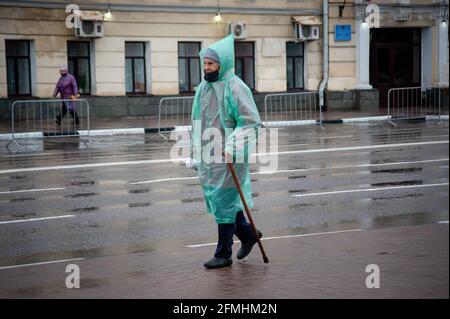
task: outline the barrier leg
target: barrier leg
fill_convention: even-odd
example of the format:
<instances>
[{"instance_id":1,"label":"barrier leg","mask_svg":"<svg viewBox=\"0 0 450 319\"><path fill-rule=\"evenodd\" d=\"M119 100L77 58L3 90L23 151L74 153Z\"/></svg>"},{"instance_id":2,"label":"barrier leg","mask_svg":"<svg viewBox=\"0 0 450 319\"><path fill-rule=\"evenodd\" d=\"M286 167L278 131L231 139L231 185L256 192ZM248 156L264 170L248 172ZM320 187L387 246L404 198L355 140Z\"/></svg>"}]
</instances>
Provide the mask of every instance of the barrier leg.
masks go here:
<instances>
[{"instance_id":1,"label":"barrier leg","mask_svg":"<svg viewBox=\"0 0 450 319\"><path fill-rule=\"evenodd\" d=\"M16 140L12 139L13 140L10 140L6 146L7 150L11 153L10 147L9 147L11 143L14 143L17 147L18 148L20 149L20 145Z\"/></svg>"}]
</instances>

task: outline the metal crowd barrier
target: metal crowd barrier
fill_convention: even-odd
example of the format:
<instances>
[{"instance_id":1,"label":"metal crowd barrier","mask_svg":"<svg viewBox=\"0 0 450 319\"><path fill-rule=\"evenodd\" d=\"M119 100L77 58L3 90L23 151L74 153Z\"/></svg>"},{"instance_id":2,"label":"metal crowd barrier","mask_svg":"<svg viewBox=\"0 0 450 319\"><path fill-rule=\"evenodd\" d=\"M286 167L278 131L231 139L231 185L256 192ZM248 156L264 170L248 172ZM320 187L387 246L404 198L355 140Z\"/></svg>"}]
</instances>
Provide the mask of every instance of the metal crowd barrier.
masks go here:
<instances>
[{"instance_id":1,"label":"metal crowd barrier","mask_svg":"<svg viewBox=\"0 0 450 319\"><path fill-rule=\"evenodd\" d=\"M46 100L18 100L13 102L11 110L11 139L6 147L9 149L9 144L14 143L19 146L17 139L41 137L58 137L81 136L87 136L89 142L90 132L89 104L87 100L81 99L50 99ZM63 117L64 108L66 112ZM61 117L59 124L57 120ZM75 118L78 117L78 124Z\"/></svg>"},{"instance_id":2,"label":"metal crowd barrier","mask_svg":"<svg viewBox=\"0 0 450 319\"><path fill-rule=\"evenodd\" d=\"M275 126L282 121L284 125L319 124L322 128L322 110L319 103L319 92L299 92L297 93L288 93L270 94L266 95L264 102L265 112L265 121L266 126Z\"/></svg>"},{"instance_id":3,"label":"metal crowd barrier","mask_svg":"<svg viewBox=\"0 0 450 319\"><path fill-rule=\"evenodd\" d=\"M392 125L397 126L394 122L396 120L404 120L425 118L427 116L437 116L438 120L440 120L442 99L442 93L443 87L425 87L413 87L393 88L388 91L388 120Z\"/></svg>"},{"instance_id":4,"label":"metal crowd barrier","mask_svg":"<svg viewBox=\"0 0 450 319\"><path fill-rule=\"evenodd\" d=\"M191 125L191 119L192 105L194 100L194 96L187 97L172 97L162 98L159 103L158 131L158 134L167 139L169 138L163 134L169 133L173 130L175 126L187 126Z\"/></svg>"}]
</instances>

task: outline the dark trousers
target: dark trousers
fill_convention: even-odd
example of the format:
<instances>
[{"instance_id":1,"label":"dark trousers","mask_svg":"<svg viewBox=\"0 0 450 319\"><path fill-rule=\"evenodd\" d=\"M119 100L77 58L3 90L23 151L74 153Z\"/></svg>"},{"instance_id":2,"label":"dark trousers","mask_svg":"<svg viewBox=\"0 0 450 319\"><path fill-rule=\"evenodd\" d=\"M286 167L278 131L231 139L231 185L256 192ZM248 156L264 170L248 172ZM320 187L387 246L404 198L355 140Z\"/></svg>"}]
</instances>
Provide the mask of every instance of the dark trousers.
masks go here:
<instances>
[{"instance_id":1,"label":"dark trousers","mask_svg":"<svg viewBox=\"0 0 450 319\"><path fill-rule=\"evenodd\" d=\"M62 118L67 114L68 110L66 105L67 104L63 102L62 104L62 108L61 113L55 118L57 118L57 122L60 123ZM77 114L75 110L70 110L69 108L69 112L72 117L73 118L74 118L76 124L78 125L79 123L79 119Z\"/></svg>"},{"instance_id":2,"label":"dark trousers","mask_svg":"<svg viewBox=\"0 0 450 319\"><path fill-rule=\"evenodd\" d=\"M233 235L237 236L241 242L246 241L254 237L254 233L251 225L247 221L242 211L238 211L236 215L235 223L227 224L218 224L218 242L216 250L214 256L217 258L227 258L232 256Z\"/></svg>"}]
</instances>

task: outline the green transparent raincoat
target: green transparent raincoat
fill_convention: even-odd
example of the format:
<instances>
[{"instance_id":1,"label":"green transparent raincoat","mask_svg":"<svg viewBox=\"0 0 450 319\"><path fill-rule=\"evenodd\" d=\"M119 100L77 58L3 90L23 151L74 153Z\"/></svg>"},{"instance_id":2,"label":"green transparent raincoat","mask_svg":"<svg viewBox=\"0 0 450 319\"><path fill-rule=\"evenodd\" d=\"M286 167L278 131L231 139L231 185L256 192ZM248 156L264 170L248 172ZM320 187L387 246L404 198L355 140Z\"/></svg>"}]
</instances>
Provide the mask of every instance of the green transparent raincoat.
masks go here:
<instances>
[{"instance_id":1,"label":"green transparent raincoat","mask_svg":"<svg viewBox=\"0 0 450 319\"><path fill-rule=\"evenodd\" d=\"M223 150L233 156L235 163L233 164L248 206L253 207L249 166L250 154L256 143L257 135L257 129L260 125L260 117L251 92L247 85L238 77L234 73L234 37L230 35L208 47L216 52L220 60L220 69L218 81L208 82L203 80L197 88L192 110L192 143L191 156L197 165L199 177L202 187L208 212L213 214L217 223L234 223L237 211L243 210L243 205L230 172L220 153L222 159L219 163L204 161L201 155L208 143L211 139L202 140L202 134L206 129L213 128L220 130ZM206 48L199 53L202 65Z\"/></svg>"}]
</instances>

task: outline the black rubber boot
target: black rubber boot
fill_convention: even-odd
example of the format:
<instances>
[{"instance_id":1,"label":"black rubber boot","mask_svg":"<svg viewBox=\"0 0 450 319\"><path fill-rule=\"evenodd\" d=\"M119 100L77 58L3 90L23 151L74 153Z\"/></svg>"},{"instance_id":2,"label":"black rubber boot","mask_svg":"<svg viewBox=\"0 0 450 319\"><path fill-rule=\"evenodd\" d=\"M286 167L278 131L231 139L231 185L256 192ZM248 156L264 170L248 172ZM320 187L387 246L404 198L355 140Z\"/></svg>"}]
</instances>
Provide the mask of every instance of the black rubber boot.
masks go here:
<instances>
[{"instance_id":1,"label":"black rubber boot","mask_svg":"<svg viewBox=\"0 0 450 319\"><path fill-rule=\"evenodd\" d=\"M234 223L230 224L218 224L218 241L216 250L213 257L220 258L231 258L232 254L233 237L235 232L235 224Z\"/></svg>"},{"instance_id":2,"label":"black rubber boot","mask_svg":"<svg viewBox=\"0 0 450 319\"><path fill-rule=\"evenodd\" d=\"M206 262L204 265L207 269L220 268L231 266L232 262L231 254L232 255L233 236L235 232L235 223L229 224L218 224L218 241L216 250L213 258Z\"/></svg>"},{"instance_id":3,"label":"black rubber boot","mask_svg":"<svg viewBox=\"0 0 450 319\"><path fill-rule=\"evenodd\" d=\"M227 267L232 265L232 259L230 258L220 258L214 257L208 261L204 263L204 267L211 269Z\"/></svg>"},{"instance_id":4,"label":"black rubber boot","mask_svg":"<svg viewBox=\"0 0 450 319\"><path fill-rule=\"evenodd\" d=\"M242 240L241 247L237 253L236 258L240 260L241 259L245 258L248 254L249 255L255 243L256 244L257 243L257 239L256 238L253 234L251 238L245 241L243 241ZM257 232L260 239L262 237L262 233L257 228ZM253 230L252 229L252 234L253 232Z\"/></svg>"},{"instance_id":5,"label":"black rubber boot","mask_svg":"<svg viewBox=\"0 0 450 319\"><path fill-rule=\"evenodd\" d=\"M241 247L236 256L238 259L242 259L246 257L251 251L253 246L257 241L252 227L247 221L242 211L238 211L236 215L236 222L235 220L236 227L236 231L235 233L241 242ZM257 232L260 238L262 237L261 231L257 230Z\"/></svg>"}]
</instances>

